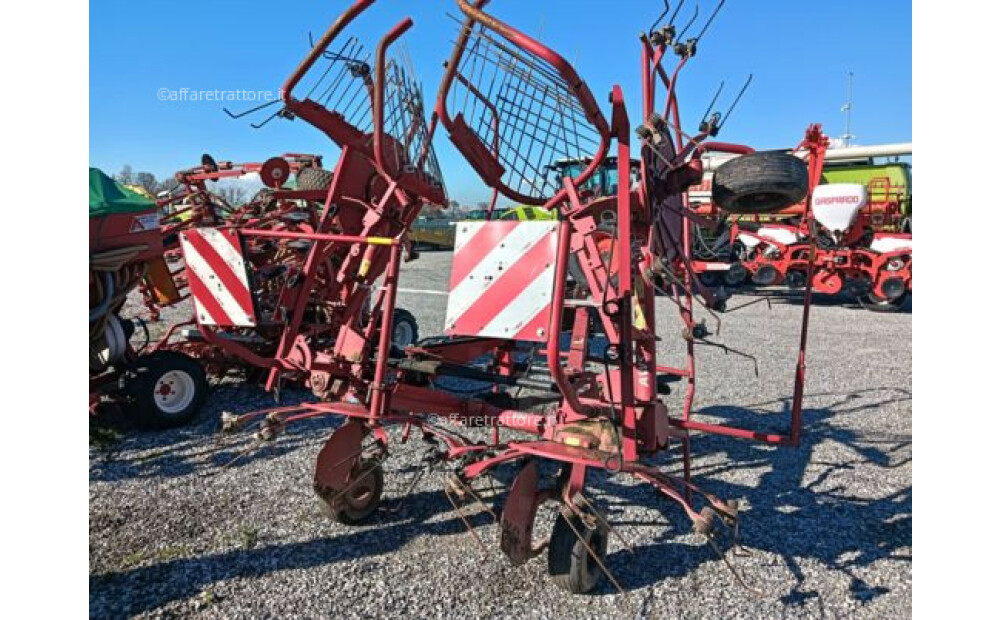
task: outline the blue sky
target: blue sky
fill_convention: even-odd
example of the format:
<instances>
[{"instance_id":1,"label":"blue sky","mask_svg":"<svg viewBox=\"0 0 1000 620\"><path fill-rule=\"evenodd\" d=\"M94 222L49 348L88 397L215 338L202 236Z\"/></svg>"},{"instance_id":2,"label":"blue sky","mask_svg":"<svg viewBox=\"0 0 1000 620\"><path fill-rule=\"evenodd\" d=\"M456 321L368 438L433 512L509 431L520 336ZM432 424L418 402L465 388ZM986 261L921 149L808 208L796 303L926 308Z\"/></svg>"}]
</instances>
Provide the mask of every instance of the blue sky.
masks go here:
<instances>
[{"instance_id":1,"label":"blue sky","mask_svg":"<svg viewBox=\"0 0 1000 620\"><path fill-rule=\"evenodd\" d=\"M159 89L277 90L308 50L308 32L320 35L347 5L347 0L288 3L187 0L132 2L120 0L93 0L90 5L90 164L113 174L125 164L163 178L182 168L197 164L202 152L233 161L258 161L288 151L321 153L332 167L338 149L316 129L301 121L276 120L258 131L249 127L249 119L229 120L219 102L159 101ZM830 136L842 134L848 71L854 71L854 110L851 129L859 144L911 141L912 77L912 15L909 1L729 0L682 76L679 89L682 117L690 132L722 80L727 84L719 105L729 101L749 72L755 79L718 139L769 148L794 145L810 122L821 122ZM493 0L489 12L541 40L572 61L601 103L615 82L623 87L633 126L639 121L639 34L663 9L661 0L545 0ZM407 14L416 22L404 39L429 99L436 92L457 26L447 15L459 12L453 0L380 0L352 26L352 32L371 45L390 26ZM487 199L489 193L441 131L435 141L451 197L467 204ZM709 14L715 3L701 1L701 16ZM688 0L684 15L696 2Z\"/></svg>"}]
</instances>

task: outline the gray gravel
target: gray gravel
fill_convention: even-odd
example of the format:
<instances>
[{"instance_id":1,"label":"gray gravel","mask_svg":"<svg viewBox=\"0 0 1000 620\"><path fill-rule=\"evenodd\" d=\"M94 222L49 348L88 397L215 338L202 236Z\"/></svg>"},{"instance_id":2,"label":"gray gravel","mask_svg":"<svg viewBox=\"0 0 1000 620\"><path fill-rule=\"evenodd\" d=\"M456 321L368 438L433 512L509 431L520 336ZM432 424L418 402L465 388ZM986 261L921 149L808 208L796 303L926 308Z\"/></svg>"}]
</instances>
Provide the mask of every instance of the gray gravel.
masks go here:
<instances>
[{"instance_id":1,"label":"gray gravel","mask_svg":"<svg viewBox=\"0 0 1000 620\"><path fill-rule=\"evenodd\" d=\"M92 617L156 616L243 617L456 617L605 617L610 614L637 617L907 617L911 615L911 314L876 315L835 299L814 307L809 359L804 440L800 449L779 449L723 437L701 436L693 441L695 477L708 491L744 501L743 538L752 555L733 562L764 595L758 598L739 587L721 561L691 533L681 510L648 488L618 477L595 480L592 492L634 551L611 539L607 564L629 593L624 599L605 583L594 595L568 596L548 581L544 556L512 568L498 549L498 531L484 512L472 519L491 552L485 558L442 494L440 476L427 476L406 499L400 496L415 469L421 445L396 446L387 465L385 502L371 525L350 528L323 518L311 491L312 463L333 422L315 422L294 428L280 440L223 469L222 465L251 443L247 436L219 440L215 434L221 410L247 411L274 403L262 390L230 381L216 385L198 422L186 428L154 434L129 429L118 442L90 448L90 612ZM754 377L752 362L716 349L700 349L698 408L706 419L780 429L789 406L801 305L794 296L754 305L726 317L719 341L758 356L760 379ZM438 251L406 266L402 285L414 289L445 290L451 254ZM423 337L440 332L446 297L404 292L398 302L417 316ZM679 323L669 299L659 299L662 362L680 364ZM555 513L543 508L535 535L547 534ZM284 390L284 403L307 398L305 391ZM668 402L678 411L681 396L674 394ZM664 467L676 469L670 456L662 455ZM730 306L755 298L739 295Z\"/></svg>"}]
</instances>

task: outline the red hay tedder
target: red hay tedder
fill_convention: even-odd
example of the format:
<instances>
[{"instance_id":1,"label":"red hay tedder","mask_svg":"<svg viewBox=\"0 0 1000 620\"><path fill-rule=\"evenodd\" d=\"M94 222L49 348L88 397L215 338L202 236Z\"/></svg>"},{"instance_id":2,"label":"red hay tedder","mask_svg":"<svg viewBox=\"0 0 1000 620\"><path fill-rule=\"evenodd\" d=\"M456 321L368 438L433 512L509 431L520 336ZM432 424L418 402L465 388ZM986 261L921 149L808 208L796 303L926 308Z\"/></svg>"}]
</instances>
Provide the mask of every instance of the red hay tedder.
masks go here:
<instances>
[{"instance_id":1,"label":"red hay tedder","mask_svg":"<svg viewBox=\"0 0 1000 620\"><path fill-rule=\"evenodd\" d=\"M325 416L345 417L318 454L313 488L333 517L346 524L361 522L378 508L383 487L383 463L390 453L389 426L402 426L402 443L415 432L434 447L430 467L447 469L443 491L463 520L467 503L484 505L475 485L497 466L519 465L500 517L502 551L517 565L547 550L549 571L556 583L571 592L591 591L605 574L618 587L604 562L611 526L587 497L588 472L596 470L643 480L675 502L714 548L722 525L738 533L738 505L706 493L690 479L690 432L697 431L792 446L799 444L812 273L809 263L791 417L786 434L698 422L692 410L696 386L695 345L709 334L695 319L695 303L717 309L722 302L698 282L691 241L697 217L688 206L686 190L702 178L701 156L708 151L740 154L730 165L733 183L716 182L714 191L736 212L771 213L809 196L821 167L825 139L812 127L801 145L806 160L784 153L754 154L750 147L711 141L721 127L720 114L707 117L693 138L683 132L676 92L679 72L690 61L718 8L694 37L682 41L666 12L641 40L642 122L636 149L621 87L609 92L610 118L569 62L548 47L482 11L486 1L458 3L463 17L429 123L418 87L389 48L413 23L404 18L378 41L373 54L345 31L375 0L357 0L324 34L284 85L281 117L303 119L342 147L334 171L322 174L323 188L303 190L322 204L314 219L272 227L251 218L237 226L193 227L178 232L199 338L227 355L267 370L267 390L285 380L306 382L318 401L223 417L224 429L232 431L259 421L258 438L271 441L294 421ZM391 346L390 334L407 232L423 206L448 204L431 140L438 124L489 187L509 199L558 212L553 221L490 221L458 224L444 336L402 349ZM688 352L686 368L658 365L655 295L659 287L675 300L685 329L677 344ZM534 515L547 500L562 506L547 544L533 540ZM458 394L438 389L433 382L444 376L494 383L489 393ZM594 191L588 182L610 153L615 157L617 180L608 192ZM683 409L671 414L661 398L667 381L679 378L686 387ZM663 450L678 455L684 475L669 475L650 458ZM558 463L561 473L549 481L538 462ZM274 345L269 351L249 343L262 331ZM588 161L570 176L558 161ZM282 269L284 251L296 252L301 259ZM671 73L663 63L673 53L680 59ZM484 429L481 441L457 429ZM592 346L599 333L607 345Z\"/></svg>"}]
</instances>

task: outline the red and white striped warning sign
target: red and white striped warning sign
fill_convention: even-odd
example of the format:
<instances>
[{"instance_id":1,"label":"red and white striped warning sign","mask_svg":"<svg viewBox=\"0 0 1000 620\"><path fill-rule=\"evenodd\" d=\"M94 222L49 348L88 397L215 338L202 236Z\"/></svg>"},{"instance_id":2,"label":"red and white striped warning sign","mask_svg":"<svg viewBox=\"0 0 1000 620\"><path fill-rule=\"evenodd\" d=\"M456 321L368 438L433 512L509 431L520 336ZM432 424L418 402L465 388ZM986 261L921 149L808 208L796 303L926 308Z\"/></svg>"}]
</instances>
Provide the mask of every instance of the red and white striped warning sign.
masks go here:
<instances>
[{"instance_id":1,"label":"red and white striped warning sign","mask_svg":"<svg viewBox=\"0 0 1000 620\"><path fill-rule=\"evenodd\" d=\"M236 230L228 229L222 231L210 228L200 228L181 232L180 239L185 261L189 289L194 303L196 316L200 324L236 327L250 327L256 324L247 272Z\"/></svg>"},{"instance_id":2,"label":"red and white striped warning sign","mask_svg":"<svg viewBox=\"0 0 1000 620\"><path fill-rule=\"evenodd\" d=\"M490 221L486 222L458 222L457 227L446 317L445 333L453 335L493 337L541 342L546 340L554 284L558 221Z\"/></svg>"}]
</instances>

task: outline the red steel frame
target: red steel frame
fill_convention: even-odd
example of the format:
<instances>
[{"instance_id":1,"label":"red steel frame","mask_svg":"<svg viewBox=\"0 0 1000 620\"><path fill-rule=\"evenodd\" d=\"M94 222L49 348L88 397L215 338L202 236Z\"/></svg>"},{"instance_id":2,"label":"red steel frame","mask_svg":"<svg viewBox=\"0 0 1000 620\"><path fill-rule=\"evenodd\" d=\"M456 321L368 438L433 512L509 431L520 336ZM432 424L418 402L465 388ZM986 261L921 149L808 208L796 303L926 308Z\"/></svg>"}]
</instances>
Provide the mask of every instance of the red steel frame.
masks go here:
<instances>
[{"instance_id":1,"label":"red steel frame","mask_svg":"<svg viewBox=\"0 0 1000 620\"><path fill-rule=\"evenodd\" d=\"M512 375L514 342L491 338L455 338L408 348L403 358L391 356L389 334L398 284L401 253L409 226L425 203L443 204L444 191L411 169L393 167L386 154L392 140L382 128L386 49L413 24L406 18L379 41L372 94L373 135L368 136L316 101L294 97L296 87L337 36L375 0L358 0L331 26L283 88L286 111L320 128L343 148L315 232L238 228L241 239L294 239L312 241L298 283L288 287L282 301L288 312L276 352L266 358L199 325L205 340L248 362L269 369L268 390L286 373L305 377L322 402L250 413L229 422L236 427L261 418L267 439L295 420L330 415L345 416L350 420L333 433L317 459L316 488L347 492L361 457L363 436L373 434L382 454L388 449L387 425L404 424L403 442L414 426L444 444L443 460L463 458L456 480L463 486L501 463L542 458L564 463L567 475L558 493L518 483L505 509L505 527L528 531L527 540L508 541L504 549L516 562L532 555L530 529L538 503L559 496L568 510L581 514L576 500L584 490L589 469L627 473L647 482L680 504L699 532L710 533L713 512L735 522L736 509L691 483L689 431L702 431L792 446L799 442L811 289L807 288L795 378L791 424L785 435L692 421L696 372L693 340L687 338L688 368L669 369L656 364L655 289L650 275L655 259L651 253L655 214L647 190L647 163L644 158L638 193L621 181L615 197L592 199L580 190L615 143L620 180L630 178L631 130L621 87L611 90L611 122L607 121L586 84L561 56L532 38L482 12L484 2L458 1L465 19L440 88L427 139L428 150L437 120L488 185L508 198L560 211L554 288L545 350L547 367L561 402L543 413L499 406L478 398L461 397L426 386L406 372L424 363L464 365L489 352L496 358L500 376ZM575 179L566 178L550 198L528 195L505 183L497 144L487 144L447 108L447 96L455 81L470 86L458 69L475 27L548 66L569 87L599 140L588 167ZM680 194L700 179L700 155L708 150L749 153L749 147L706 141L707 132L684 140L676 97L677 76L690 57L685 54L669 79L661 64L668 44L655 46L643 40L643 111L646 118L654 109L657 76L667 90L665 118L671 123L677 148L668 175ZM562 317L573 314L572 340L585 342L590 334L587 303L587 297L569 300L565 289L571 257L583 266L587 289L609 343L604 376L586 369L581 350L560 351ZM318 349L303 331L303 319L320 263L336 253L338 257L336 339ZM684 324L693 331L696 281L691 263L691 220L685 213L681 253L670 266L684 281L673 288ZM656 373L678 373L688 380L682 416L670 417L656 394ZM638 266L631 251L601 252L594 234L597 211L613 207L618 221L611 248L632 248L636 239L643 246ZM644 463L643 458L668 447L671 437L682 441L684 477L674 477ZM377 175L386 186L376 201L361 200L351 184L358 169ZM436 423L444 416L460 425L493 427L492 442L472 443ZM334 204L342 220L345 209L356 208L359 222L352 234L331 232ZM358 319L363 298L373 288L378 291L372 320L365 325ZM537 440L503 440L500 428L531 433ZM597 443L580 443L578 428L594 433ZM517 479L533 480L533 469L526 467ZM696 493L705 505L699 513L691 502Z\"/></svg>"}]
</instances>

